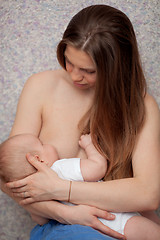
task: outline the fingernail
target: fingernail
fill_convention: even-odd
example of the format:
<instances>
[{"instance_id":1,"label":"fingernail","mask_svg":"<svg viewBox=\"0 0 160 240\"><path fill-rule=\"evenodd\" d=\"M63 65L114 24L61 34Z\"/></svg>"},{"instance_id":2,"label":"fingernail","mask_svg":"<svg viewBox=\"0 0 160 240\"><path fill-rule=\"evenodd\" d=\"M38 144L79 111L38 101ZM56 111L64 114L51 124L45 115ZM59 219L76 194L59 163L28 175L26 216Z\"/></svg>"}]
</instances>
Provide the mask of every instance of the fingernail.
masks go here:
<instances>
[{"instance_id":1,"label":"fingernail","mask_svg":"<svg viewBox=\"0 0 160 240\"><path fill-rule=\"evenodd\" d=\"M115 217L115 215L111 214L110 213L110 217L114 219Z\"/></svg>"}]
</instances>

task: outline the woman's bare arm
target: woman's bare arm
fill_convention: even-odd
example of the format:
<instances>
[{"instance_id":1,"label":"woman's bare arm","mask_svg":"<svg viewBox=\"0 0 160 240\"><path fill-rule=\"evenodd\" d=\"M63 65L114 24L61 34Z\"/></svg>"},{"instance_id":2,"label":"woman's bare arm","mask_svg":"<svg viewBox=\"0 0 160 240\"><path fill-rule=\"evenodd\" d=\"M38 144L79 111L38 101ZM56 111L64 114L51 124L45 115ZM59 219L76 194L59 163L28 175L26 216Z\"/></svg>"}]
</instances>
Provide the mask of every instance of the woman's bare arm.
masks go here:
<instances>
[{"instance_id":1,"label":"woman's bare arm","mask_svg":"<svg viewBox=\"0 0 160 240\"><path fill-rule=\"evenodd\" d=\"M39 224L41 225L45 223L44 220L54 219L62 223L67 223L67 221L62 217L66 215L67 209L68 206L67 206L56 201L45 201L41 202L37 202L23 206L23 208L29 212L31 216L33 216L31 215L37 216L38 221L35 222ZM16 202L19 204L19 202L23 199L20 197L15 197L13 193L7 188L5 183L1 180L0 182L1 188L2 191L9 196Z\"/></svg>"},{"instance_id":2,"label":"woman's bare arm","mask_svg":"<svg viewBox=\"0 0 160 240\"><path fill-rule=\"evenodd\" d=\"M41 118L44 99L44 94L41 87L38 87L43 84L44 93L45 91L44 87L46 86L42 83L42 78L40 74L38 74L30 77L25 84L21 94L18 102L16 115L15 120L10 133L10 137L18 134L25 133L30 133L36 135L34 136L38 136L40 132L42 123L42 119Z\"/></svg>"},{"instance_id":3,"label":"woman's bare arm","mask_svg":"<svg viewBox=\"0 0 160 240\"><path fill-rule=\"evenodd\" d=\"M124 235L121 234L109 228L103 224L99 220L98 218L102 218L108 220L114 220L114 215L100 209L93 207L81 205L71 206L66 205L61 203L57 201L44 201L42 202L37 202L23 206L25 210L27 210L31 215L32 216L33 215L33 220L39 224L42 225L46 223L48 219L53 219L64 224L78 224L82 225L89 226L103 233L116 238L117 239L125 239ZM1 182L1 189L7 194L14 200L18 203L19 203L20 199L13 196L12 192L7 188L6 188L5 184Z\"/></svg>"}]
</instances>

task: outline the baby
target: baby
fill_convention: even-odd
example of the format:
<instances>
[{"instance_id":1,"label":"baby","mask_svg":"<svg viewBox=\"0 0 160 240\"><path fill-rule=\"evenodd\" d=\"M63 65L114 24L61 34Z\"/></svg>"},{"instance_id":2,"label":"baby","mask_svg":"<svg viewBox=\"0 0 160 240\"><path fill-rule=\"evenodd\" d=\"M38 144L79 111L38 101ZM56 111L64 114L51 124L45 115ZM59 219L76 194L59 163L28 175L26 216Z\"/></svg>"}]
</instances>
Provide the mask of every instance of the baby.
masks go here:
<instances>
[{"instance_id":1,"label":"baby","mask_svg":"<svg viewBox=\"0 0 160 240\"><path fill-rule=\"evenodd\" d=\"M105 158L99 153L92 143L90 135L82 135L79 142L80 146L84 149L87 156L86 159L73 158L67 159L61 159L59 160L57 151L52 145L44 144L36 137L30 134L22 134L11 137L0 145L0 178L7 182L21 179L33 173L37 170L26 160L26 154L29 153L36 156L39 161L42 161L58 174L58 176L64 179L76 181L98 181L102 179L105 174L107 170L107 162ZM128 240L136 239L160 239L160 226L156 223L142 216L138 213L114 213L116 217L115 220L107 220L99 218L100 221L112 229L126 235ZM36 215L31 214L33 220L42 224L46 223L49 220L40 217ZM134 228L137 229L138 235L140 230L142 238L136 238ZM149 232L146 231L146 226L149 227ZM155 234L155 238L153 237L153 233Z\"/></svg>"}]
</instances>

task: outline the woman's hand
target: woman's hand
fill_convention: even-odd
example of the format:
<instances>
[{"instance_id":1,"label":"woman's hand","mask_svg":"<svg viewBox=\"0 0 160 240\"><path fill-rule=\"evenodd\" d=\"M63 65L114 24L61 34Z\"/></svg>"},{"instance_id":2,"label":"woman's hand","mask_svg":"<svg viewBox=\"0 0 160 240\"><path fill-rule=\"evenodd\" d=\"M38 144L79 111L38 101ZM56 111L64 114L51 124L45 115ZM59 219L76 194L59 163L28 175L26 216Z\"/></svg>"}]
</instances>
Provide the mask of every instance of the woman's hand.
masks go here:
<instances>
[{"instance_id":1,"label":"woman's hand","mask_svg":"<svg viewBox=\"0 0 160 240\"><path fill-rule=\"evenodd\" d=\"M12 191L8 188L3 180L0 180L0 188L4 193L8 195L9 195L12 199L13 195Z\"/></svg>"},{"instance_id":2,"label":"woman's hand","mask_svg":"<svg viewBox=\"0 0 160 240\"><path fill-rule=\"evenodd\" d=\"M20 197L23 199L18 203L22 205L24 204L28 204L39 201L45 201L54 199L57 200L66 200L68 196L69 182L70 181L65 181L59 178L58 175L43 162L38 161L36 157L32 156L31 154L27 154L27 159L31 165L37 169L37 172L21 180L16 181L7 183L6 186L11 189L14 197ZM62 188L67 189L64 191L62 191Z\"/></svg>"},{"instance_id":3,"label":"woman's hand","mask_svg":"<svg viewBox=\"0 0 160 240\"><path fill-rule=\"evenodd\" d=\"M69 219L67 214L67 218L68 220L67 224L78 224L82 225L89 226L105 234L115 238L118 239L126 239L125 236L111 229L102 223L98 218L102 218L108 220L114 220L115 218L116 217L112 214L106 211L93 207L85 205L78 205L74 206L71 206L70 212L69 214Z\"/></svg>"}]
</instances>

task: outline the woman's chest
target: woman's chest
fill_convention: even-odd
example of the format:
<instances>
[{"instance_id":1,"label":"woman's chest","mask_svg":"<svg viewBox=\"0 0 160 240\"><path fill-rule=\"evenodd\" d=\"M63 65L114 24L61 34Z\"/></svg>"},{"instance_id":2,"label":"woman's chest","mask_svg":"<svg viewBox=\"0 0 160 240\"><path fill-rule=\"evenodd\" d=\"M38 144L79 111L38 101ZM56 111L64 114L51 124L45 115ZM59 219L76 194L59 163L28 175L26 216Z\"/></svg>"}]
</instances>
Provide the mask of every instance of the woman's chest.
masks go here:
<instances>
[{"instance_id":1,"label":"woman's chest","mask_svg":"<svg viewBox=\"0 0 160 240\"><path fill-rule=\"evenodd\" d=\"M48 103L44 109L42 117L42 126L40 136L39 136L43 143L48 143L53 145L57 150L60 158L79 157L84 157L84 151L81 150L78 143L80 137L79 122L80 120L88 109L88 106L84 103L83 102L79 103L75 101L65 100L63 102L62 98L61 101L54 101L54 104Z\"/></svg>"}]
</instances>

